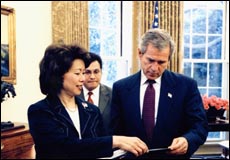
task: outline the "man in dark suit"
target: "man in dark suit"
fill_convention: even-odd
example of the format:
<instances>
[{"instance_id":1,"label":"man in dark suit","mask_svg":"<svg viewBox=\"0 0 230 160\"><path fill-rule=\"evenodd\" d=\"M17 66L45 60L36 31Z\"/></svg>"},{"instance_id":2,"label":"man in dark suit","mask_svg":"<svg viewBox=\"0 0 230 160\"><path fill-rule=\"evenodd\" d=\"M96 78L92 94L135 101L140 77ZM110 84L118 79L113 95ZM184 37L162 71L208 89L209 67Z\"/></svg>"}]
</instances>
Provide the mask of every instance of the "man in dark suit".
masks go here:
<instances>
[{"instance_id":1,"label":"man in dark suit","mask_svg":"<svg viewBox=\"0 0 230 160\"><path fill-rule=\"evenodd\" d=\"M200 93L196 81L181 74L174 73L166 69L174 51L174 43L170 35L162 29L151 29L143 35L138 51L141 69L140 71L135 74L120 80L119 80L113 84L113 88L111 110L111 127L114 134L132 136L136 136L145 141L149 148L168 148L171 150L166 152L149 153L141 158L189 158L206 140L208 133L208 125ZM144 116L143 117L145 105L144 100L145 91L148 85L146 80L154 80L155 84L151 84L155 91L155 97L152 96L152 101L154 99L155 110L151 111L149 115L152 115L153 126L148 126L143 122ZM146 129L153 128L153 131L150 132L150 138L148 138Z\"/></svg>"},{"instance_id":2,"label":"man in dark suit","mask_svg":"<svg viewBox=\"0 0 230 160\"><path fill-rule=\"evenodd\" d=\"M102 70L102 60L100 56L94 53L90 52L89 65L86 69L85 72L85 79L83 89L80 95L80 97L84 99L89 101L89 92L92 92L91 98L90 102L94 104L99 107L100 111L102 115L104 124L107 132L109 132L108 125L109 127L110 115L110 108L112 93L112 89L109 87L103 84L101 84Z\"/></svg>"}]
</instances>

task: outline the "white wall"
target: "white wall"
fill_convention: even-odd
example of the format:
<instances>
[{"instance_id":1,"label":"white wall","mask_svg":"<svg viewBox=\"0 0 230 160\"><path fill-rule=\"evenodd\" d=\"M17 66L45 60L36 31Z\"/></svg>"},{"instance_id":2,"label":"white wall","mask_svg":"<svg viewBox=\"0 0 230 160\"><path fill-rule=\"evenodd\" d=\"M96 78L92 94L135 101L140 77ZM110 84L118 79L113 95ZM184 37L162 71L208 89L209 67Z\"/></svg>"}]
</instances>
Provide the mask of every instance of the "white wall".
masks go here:
<instances>
[{"instance_id":1,"label":"white wall","mask_svg":"<svg viewBox=\"0 0 230 160\"><path fill-rule=\"evenodd\" d=\"M15 87L16 97L7 99L1 103L1 122L5 121L20 122L28 122L27 117L27 110L29 105L43 98L45 96L40 92L39 81L39 63L42 57L47 46L52 42L51 9L51 2L49 1L44 2L38 1L1 1L1 5L9 6L15 9L16 17L16 79L17 81Z\"/></svg>"}]
</instances>

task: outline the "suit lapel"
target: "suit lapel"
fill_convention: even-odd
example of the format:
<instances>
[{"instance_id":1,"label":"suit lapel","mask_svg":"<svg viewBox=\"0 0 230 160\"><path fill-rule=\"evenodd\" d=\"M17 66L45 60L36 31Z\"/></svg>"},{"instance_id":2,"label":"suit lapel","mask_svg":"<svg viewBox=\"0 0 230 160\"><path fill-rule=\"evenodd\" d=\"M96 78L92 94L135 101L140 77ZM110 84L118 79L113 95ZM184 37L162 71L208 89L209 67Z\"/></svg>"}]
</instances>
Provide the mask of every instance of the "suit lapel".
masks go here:
<instances>
[{"instance_id":1,"label":"suit lapel","mask_svg":"<svg viewBox=\"0 0 230 160\"><path fill-rule=\"evenodd\" d=\"M72 125L74 126L74 125L69 115L65 109L65 107L63 106L61 107L59 107L58 112L57 112L59 116L64 118L66 120Z\"/></svg>"},{"instance_id":2,"label":"suit lapel","mask_svg":"<svg viewBox=\"0 0 230 160\"><path fill-rule=\"evenodd\" d=\"M72 125L74 126L73 122L72 122L70 117L65 108L62 104L60 100L57 96L54 97L48 96L47 99L49 106L50 104L50 109L61 118L62 118L68 122Z\"/></svg>"},{"instance_id":3,"label":"suit lapel","mask_svg":"<svg viewBox=\"0 0 230 160\"><path fill-rule=\"evenodd\" d=\"M100 87L100 91L99 94L100 92L99 99L99 106L98 106L100 109L101 113L103 113L105 109L105 108L109 102L110 96L109 98L109 94L103 85L101 85Z\"/></svg>"},{"instance_id":4,"label":"suit lapel","mask_svg":"<svg viewBox=\"0 0 230 160\"><path fill-rule=\"evenodd\" d=\"M85 130L86 132L87 127L90 128L90 126L89 122L91 118L91 112L93 111L92 108L88 107L88 104L82 101L82 99L78 97L75 97L75 100L78 106L79 114L80 123L81 131L81 135L84 135ZM66 121L78 132L75 127L69 115L62 104L61 103L59 99L58 102L55 106L54 109L58 116ZM84 107L85 106L87 107Z\"/></svg>"},{"instance_id":5,"label":"suit lapel","mask_svg":"<svg viewBox=\"0 0 230 160\"><path fill-rule=\"evenodd\" d=\"M91 105L93 105L86 102L82 101L83 100L77 97L76 98L76 99L79 109L80 124L81 130L81 134L83 137L87 129L92 129L92 123L89 121L92 121L92 115L95 115L91 113L95 111L89 106Z\"/></svg>"},{"instance_id":6,"label":"suit lapel","mask_svg":"<svg viewBox=\"0 0 230 160\"><path fill-rule=\"evenodd\" d=\"M171 76L170 72L166 70L163 74L162 77L161 81L160 96L158 110L157 120L157 124L155 125L162 125L159 123L164 122L165 119L167 119L169 112L170 109L172 109L173 100L175 91L175 87L174 87L176 83L174 78Z\"/></svg>"},{"instance_id":7,"label":"suit lapel","mask_svg":"<svg viewBox=\"0 0 230 160\"><path fill-rule=\"evenodd\" d=\"M126 93L123 94L125 99L127 99L124 101L128 103L127 104L124 104L130 108L128 109L130 112L129 117L130 121L133 121L139 132L143 126L142 124L142 120L140 112L140 86L141 72L139 71L138 73L134 74L130 80L129 81L126 87Z\"/></svg>"},{"instance_id":8,"label":"suit lapel","mask_svg":"<svg viewBox=\"0 0 230 160\"><path fill-rule=\"evenodd\" d=\"M80 121L81 133L83 136L86 130L88 126L89 127L90 124L89 123L91 116L91 114L90 113L85 110L87 109L83 109L85 108L81 106L80 108L79 106L79 113ZM85 104L87 104L86 102Z\"/></svg>"}]
</instances>

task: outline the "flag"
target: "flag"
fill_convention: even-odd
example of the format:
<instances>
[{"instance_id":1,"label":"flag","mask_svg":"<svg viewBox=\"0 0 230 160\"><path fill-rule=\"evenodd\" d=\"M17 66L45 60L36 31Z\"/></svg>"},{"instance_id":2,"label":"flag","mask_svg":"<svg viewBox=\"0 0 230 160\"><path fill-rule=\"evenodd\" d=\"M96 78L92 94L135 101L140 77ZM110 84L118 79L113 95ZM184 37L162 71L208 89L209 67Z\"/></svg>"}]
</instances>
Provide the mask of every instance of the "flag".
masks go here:
<instances>
[{"instance_id":1,"label":"flag","mask_svg":"<svg viewBox=\"0 0 230 160\"><path fill-rule=\"evenodd\" d=\"M158 1L155 2L154 11L154 17L152 25L152 28L158 28Z\"/></svg>"}]
</instances>

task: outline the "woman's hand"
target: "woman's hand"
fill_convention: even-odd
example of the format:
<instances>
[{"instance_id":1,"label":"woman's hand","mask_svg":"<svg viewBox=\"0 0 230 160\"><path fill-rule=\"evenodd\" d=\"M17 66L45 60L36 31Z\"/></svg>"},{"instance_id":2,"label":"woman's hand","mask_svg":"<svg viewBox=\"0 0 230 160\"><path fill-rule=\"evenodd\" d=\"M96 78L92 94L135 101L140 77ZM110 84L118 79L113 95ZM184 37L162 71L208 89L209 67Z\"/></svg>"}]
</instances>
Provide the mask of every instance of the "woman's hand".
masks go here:
<instances>
[{"instance_id":1,"label":"woman's hand","mask_svg":"<svg viewBox=\"0 0 230 160\"><path fill-rule=\"evenodd\" d=\"M120 136L113 136L113 148L119 148L132 153L137 156L139 156L143 154L148 152L148 148L146 144L143 141L136 137Z\"/></svg>"}]
</instances>

